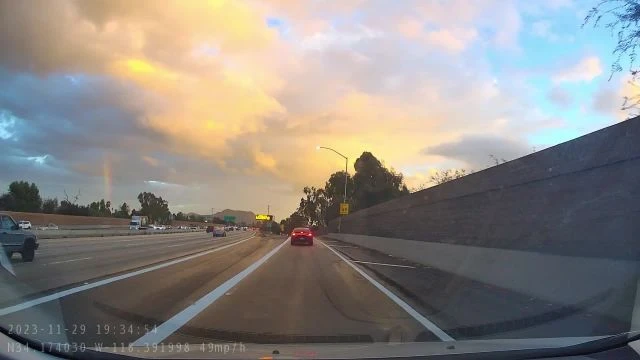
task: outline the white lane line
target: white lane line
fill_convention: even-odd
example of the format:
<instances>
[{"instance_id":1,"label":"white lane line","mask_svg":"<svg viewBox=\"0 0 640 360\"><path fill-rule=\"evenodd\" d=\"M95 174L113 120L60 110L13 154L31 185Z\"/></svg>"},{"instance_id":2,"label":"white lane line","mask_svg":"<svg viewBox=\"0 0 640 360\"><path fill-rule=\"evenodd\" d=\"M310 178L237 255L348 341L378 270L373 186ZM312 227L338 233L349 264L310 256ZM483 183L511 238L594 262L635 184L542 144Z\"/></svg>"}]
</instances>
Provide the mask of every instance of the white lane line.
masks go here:
<instances>
[{"instance_id":1,"label":"white lane line","mask_svg":"<svg viewBox=\"0 0 640 360\"><path fill-rule=\"evenodd\" d=\"M186 246L184 245L194 244L192 243L191 243L187 242L189 243L175 244L166 246L170 248L171 247Z\"/></svg>"},{"instance_id":2,"label":"white lane line","mask_svg":"<svg viewBox=\"0 0 640 360\"><path fill-rule=\"evenodd\" d=\"M413 266L402 265L394 264L380 263L374 262L360 261L356 260L352 260L352 262L364 264L377 265L384 266L395 267L408 268L415 269L415 267Z\"/></svg>"},{"instance_id":3,"label":"white lane line","mask_svg":"<svg viewBox=\"0 0 640 360\"><path fill-rule=\"evenodd\" d=\"M66 263L80 261L89 260L93 258L91 257L86 257L84 258L80 258L67 260L61 261L52 262L45 265L50 265Z\"/></svg>"},{"instance_id":4,"label":"white lane line","mask_svg":"<svg viewBox=\"0 0 640 360\"><path fill-rule=\"evenodd\" d=\"M130 344L133 346L143 346L147 344L159 343L171 335L225 294L265 262L286 244L289 240L287 239L282 243L258 260L245 269L222 284L201 298L191 305L169 319L156 328L157 331L149 332Z\"/></svg>"},{"instance_id":5,"label":"white lane line","mask_svg":"<svg viewBox=\"0 0 640 360\"><path fill-rule=\"evenodd\" d=\"M321 241L319 242L331 251L377 288L410 315L417 321L443 341L454 341L454 339L428 319L419 313L408 304L366 273L330 246Z\"/></svg>"},{"instance_id":6,"label":"white lane line","mask_svg":"<svg viewBox=\"0 0 640 360\"><path fill-rule=\"evenodd\" d=\"M15 305L0 309L0 316L2 316L26 309L35 306L73 294L91 289L125 279L163 268L190 260L234 246L238 245L255 237L256 236L251 236L251 237L226 245L189 256L164 263L153 266L117 276L105 279L99 281L58 292L31 300Z\"/></svg>"},{"instance_id":7,"label":"white lane line","mask_svg":"<svg viewBox=\"0 0 640 360\"><path fill-rule=\"evenodd\" d=\"M357 246L345 245L328 245L330 246L340 248L357 248Z\"/></svg>"}]
</instances>

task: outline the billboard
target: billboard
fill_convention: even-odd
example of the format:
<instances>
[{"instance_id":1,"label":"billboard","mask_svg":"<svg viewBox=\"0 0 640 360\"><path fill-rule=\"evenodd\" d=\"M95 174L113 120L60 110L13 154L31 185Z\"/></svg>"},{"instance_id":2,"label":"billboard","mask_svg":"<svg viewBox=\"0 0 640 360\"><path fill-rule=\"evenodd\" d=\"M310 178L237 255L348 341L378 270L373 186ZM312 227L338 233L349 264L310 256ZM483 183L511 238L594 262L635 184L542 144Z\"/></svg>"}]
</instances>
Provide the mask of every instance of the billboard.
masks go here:
<instances>
[{"instance_id":1,"label":"billboard","mask_svg":"<svg viewBox=\"0 0 640 360\"><path fill-rule=\"evenodd\" d=\"M256 220L263 221L272 221L273 219L273 215L257 214L255 218Z\"/></svg>"}]
</instances>

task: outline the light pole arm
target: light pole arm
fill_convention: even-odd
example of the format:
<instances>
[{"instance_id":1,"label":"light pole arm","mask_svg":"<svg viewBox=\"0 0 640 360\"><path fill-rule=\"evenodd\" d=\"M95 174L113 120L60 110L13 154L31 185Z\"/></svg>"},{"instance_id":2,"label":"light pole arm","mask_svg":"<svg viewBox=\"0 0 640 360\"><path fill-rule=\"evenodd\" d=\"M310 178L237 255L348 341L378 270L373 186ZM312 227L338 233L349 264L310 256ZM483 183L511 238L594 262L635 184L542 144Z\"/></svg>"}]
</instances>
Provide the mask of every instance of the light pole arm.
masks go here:
<instances>
[{"instance_id":1,"label":"light pole arm","mask_svg":"<svg viewBox=\"0 0 640 360\"><path fill-rule=\"evenodd\" d=\"M331 148L322 146L320 146L317 148L326 149L332 151L342 157L346 160L349 159L346 156L335 150Z\"/></svg>"},{"instance_id":2,"label":"light pole arm","mask_svg":"<svg viewBox=\"0 0 640 360\"><path fill-rule=\"evenodd\" d=\"M317 146L317 149L324 149L329 150L335 153L345 159L345 174L344 191L344 195L343 202L346 203L347 201L347 192L348 170L348 157L339 152L334 149L327 147L321 146ZM337 229L339 234L341 232L341 228L342 216L341 214L338 219L338 227Z\"/></svg>"}]
</instances>

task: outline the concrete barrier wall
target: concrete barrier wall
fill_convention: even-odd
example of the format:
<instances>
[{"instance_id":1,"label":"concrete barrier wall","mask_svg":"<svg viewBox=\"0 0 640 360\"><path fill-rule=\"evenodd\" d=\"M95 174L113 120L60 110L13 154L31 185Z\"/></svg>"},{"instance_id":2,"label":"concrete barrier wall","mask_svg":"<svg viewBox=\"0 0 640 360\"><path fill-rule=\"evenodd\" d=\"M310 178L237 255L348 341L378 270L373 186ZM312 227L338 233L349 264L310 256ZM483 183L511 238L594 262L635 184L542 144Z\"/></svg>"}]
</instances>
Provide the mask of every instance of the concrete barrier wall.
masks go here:
<instances>
[{"instance_id":1,"label":"concrete barrier wall","mask_svg":"<svg viewBox=\"0 0 640 360\"><path fill-rule=\"evenodd\" d=\"M2 211L4 213L8 213L15 221L25 220L30 221L34 227L51 223L58 225L62 229L108 229L115 228L128 229L130 218L125 219L121 218L101 217L76 216L55 214L33 213L20 212ZM188 226L192 225L201 226L206 226L211 224L191 221L173 221L172 226Z\"/></svg>"},{"instance_id":2,"label":"concrete barrier wall","mask_svg":"<svg viewBox=\"0 0 640 360\"><path fill-rule=\"evenodd\" d=\"M342 234L335 234L337 222L330 222L330 236L476 280L567 305L578 304L597 295L602 299L589 310L628 321L635 306L640 254L640 116L582 137L474 174L348 215L342 219ZM636 312L640 318L640 306Z\"/></svg>"},{"instance_id":3,"label":"concrete barrier wall","mask_svg":"<svg viewBox=\"0 0 640 360\"><path fill-rule=\"evenodd\" d=\"M560 255L598 257L635 260L640 257L640 122L638 117L536 153L431 188L348 215L342 219L342 233L348 233L460 245L530 251ZM337 221L331 221L331 232L336 232Z\"/></svg>"},{"instance_id":4,"label":"concrete barrier wall","mask_svg":"<svg viewBox=\"0 0 640 360\"><path fill-rule=\"evenodd\" d=\"M53 223L61 227L74 228L94 228L118 226L123 227L128 226L130 219L113 218L105 217L95 217L77 216L54 214L35 213L17 212L3 211L3 213L8 213L15 221L26 220L31 222L33 226L45 225L51 223Z\"/></svg>"},{"instance_id":5,"label":"concrete barrier wall","mask_svg":"<svg viewBox=\"0 0 640 360\"><path fill-rule=\"evenodd\" d=\"M485 283L525 294L557 304L572 305L581 303L588 299L600 298L588 311L608 315L627 322L631 316L630 312L635 301L635 290L638 277L638 262L634 261L553 255L534 252L448 244L361 235L329 233L327 237L343 241L409 260Z\"/></svg>"},{"instance_id":6,"label":"concrete barrier wall","mask_svg":"<svg viewBox=\"0 0 640 360\"><path fill-rule=\"evenodd\" d=\"M71 229L49 230L32 230L32 232L36 234L39 239L50 239L73 238L102 237L122 236L133 235L145 235L166 234L175 233L198 232L204 233L204 230L182 230L178 229L162 230L134 230L115 228L108 228L106 229Z\"/></svg>"}]
</instances>

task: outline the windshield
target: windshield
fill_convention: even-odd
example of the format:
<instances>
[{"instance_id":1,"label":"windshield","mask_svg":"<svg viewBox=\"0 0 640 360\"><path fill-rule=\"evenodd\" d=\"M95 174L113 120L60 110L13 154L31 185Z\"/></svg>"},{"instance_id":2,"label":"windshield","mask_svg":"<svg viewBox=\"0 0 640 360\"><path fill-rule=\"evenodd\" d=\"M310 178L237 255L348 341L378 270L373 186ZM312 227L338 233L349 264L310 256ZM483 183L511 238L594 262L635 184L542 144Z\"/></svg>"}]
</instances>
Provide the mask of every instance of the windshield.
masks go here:
<instances>
[{"instance_id":1,"label":"windshield","mask_svg":"<svg viewBox=\"0 0 640 360\"><path fill-rule=\"evenodd\" d=\"M0 332L80 354L80 347L129 354L219 358L245 351L259 358L278 350L290 358L357 357L381 351L392 357L427 355L440 350L497 351L517 347L559 347L640 329L638 285L640 186L640 88L636 45L640 43L640 7L635 0L423 0L387 1L335 0L46 1L0 1L0 190Z\"/></svg>"}]
</instances>

